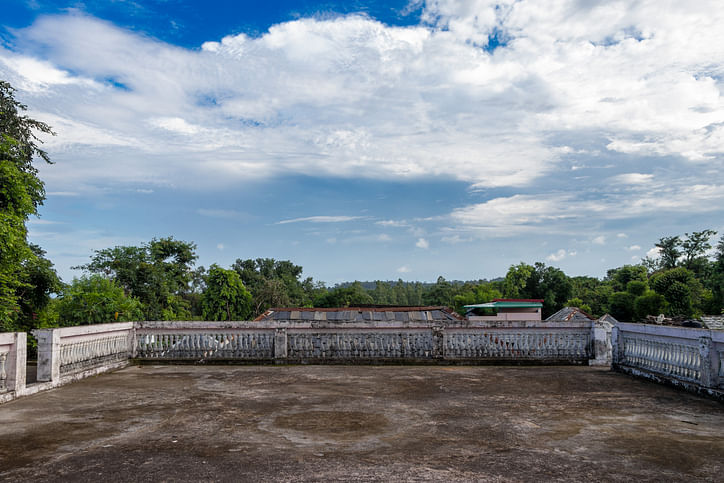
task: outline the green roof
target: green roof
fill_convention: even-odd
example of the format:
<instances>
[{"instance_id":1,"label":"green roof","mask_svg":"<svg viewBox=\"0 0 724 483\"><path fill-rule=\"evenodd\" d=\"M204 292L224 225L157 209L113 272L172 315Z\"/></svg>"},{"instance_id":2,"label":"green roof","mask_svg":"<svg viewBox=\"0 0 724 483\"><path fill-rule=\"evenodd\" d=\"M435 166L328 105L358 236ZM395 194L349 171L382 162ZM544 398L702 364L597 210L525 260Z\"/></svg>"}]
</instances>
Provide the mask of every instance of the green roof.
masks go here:
<instances>
[{"instance_id":1,"label":"green roof","mask_svg":"<svg viewBox=\"0 0 724 483\"><path fill-rule=\"evenodd\" d=\"M482 308L490 308L494 309L509 308L541 308L543 303L537 302L507 302L499 301L497 302L492 302L480 304L466 305L463 307L467 309Z\"/></svg>"}]
</instances>

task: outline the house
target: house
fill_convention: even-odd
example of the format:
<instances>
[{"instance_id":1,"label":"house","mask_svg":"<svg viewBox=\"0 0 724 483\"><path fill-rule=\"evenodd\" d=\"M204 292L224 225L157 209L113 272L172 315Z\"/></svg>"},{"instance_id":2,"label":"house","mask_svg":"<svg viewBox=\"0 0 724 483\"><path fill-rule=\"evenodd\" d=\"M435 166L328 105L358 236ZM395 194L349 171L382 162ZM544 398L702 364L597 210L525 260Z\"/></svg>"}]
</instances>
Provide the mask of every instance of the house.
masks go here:
<instances>
[{"instance_id":1,"label":"house","mask_svg":"<svg viewBox=\"0 0 724 483\"><path fill-rule=\"evenodd\" d=\"M542 320L542 311L543 299L495 299L491 302L481 304L465 305L467 319L473 321L496 320Z\"/></svg>"}]
</instances>

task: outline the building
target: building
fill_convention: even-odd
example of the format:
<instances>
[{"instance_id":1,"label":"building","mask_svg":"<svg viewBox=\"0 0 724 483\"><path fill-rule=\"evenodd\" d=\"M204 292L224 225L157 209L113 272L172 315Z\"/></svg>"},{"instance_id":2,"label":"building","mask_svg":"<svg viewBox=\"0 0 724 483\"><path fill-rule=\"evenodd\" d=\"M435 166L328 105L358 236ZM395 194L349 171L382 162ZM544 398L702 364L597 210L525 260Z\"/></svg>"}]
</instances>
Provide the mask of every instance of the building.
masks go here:
<instances>
[{"instance_id":1,"label":"building","mask_svg":"<svg viewBox=\"0 0 724 483\"><path fill-rule=\"evenodd\" d=\"M475 321L492 320L542 320L542 311L543 299L495 299L491 302L481 304L465 305L467 319Z\"/></svg>"}]
</instances>

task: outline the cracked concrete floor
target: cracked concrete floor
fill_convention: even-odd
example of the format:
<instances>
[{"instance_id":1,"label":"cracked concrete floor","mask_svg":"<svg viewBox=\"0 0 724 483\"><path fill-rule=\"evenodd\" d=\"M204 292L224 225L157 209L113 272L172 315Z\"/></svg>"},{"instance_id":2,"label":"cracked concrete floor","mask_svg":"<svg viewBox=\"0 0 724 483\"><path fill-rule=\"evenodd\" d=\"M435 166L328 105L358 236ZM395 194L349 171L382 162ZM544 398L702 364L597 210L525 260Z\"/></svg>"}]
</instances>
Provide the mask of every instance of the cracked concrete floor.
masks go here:
<instances>
[{"instance_id":1,"label":"cracked concrete floor","mask_svg":"<svg viewBox=\"0 0 724 483\"><path fill-rule=\"evenodd\" d=\"M724 481L724 405L607 370L585 367L297 366L134 366L0 405L0 479L6 481L320 481L324 480L559 481Z\"/></svg>"}]
</instances>

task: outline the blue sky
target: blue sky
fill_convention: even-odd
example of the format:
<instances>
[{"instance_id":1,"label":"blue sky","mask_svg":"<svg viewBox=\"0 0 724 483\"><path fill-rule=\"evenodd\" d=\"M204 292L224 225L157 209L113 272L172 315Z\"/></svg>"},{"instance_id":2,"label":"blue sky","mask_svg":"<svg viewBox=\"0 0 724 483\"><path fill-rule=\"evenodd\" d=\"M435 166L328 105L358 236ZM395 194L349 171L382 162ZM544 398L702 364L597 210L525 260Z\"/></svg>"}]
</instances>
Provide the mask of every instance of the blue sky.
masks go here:
<instances>
[{"instance_id":1,"label":"blue sky","mask_svg":"<svg viewBox=\"0 0 724 483\"><path fill-rule=\"evenodd\" d=\"M376 2L84 1L4 0L0 29L0 77L11 82L33 117L50 123L59 135L45 140L55 165L39 167L49 195L39 218L30 222L30 239L44 247L66 281L78 274L69 267L86 262L92 250L170 235L198 243L199 263L229 265L237 258L273 257L303 264L305 274L331 284L352 279L472 279L501 277L512 263L542 261L562 268L567 274L603 276L608 268L639 261L660 237L711 228L724 233L724 35L721 31L724 13L716 1L685 4L678 2L485 1Z\"/></svg>"}]
</instances>

